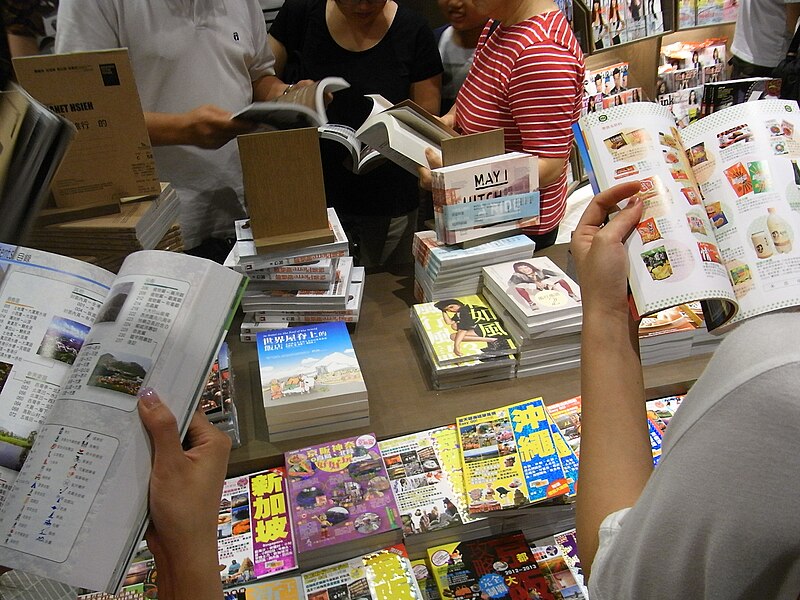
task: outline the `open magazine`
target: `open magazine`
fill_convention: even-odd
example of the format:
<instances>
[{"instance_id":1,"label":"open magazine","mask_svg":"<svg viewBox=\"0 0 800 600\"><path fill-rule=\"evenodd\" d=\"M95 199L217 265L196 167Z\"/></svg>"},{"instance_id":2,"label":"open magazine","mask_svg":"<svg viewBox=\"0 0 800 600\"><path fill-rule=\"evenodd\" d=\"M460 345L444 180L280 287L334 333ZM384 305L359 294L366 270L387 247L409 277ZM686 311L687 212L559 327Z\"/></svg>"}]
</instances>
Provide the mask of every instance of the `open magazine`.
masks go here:
<instances>
[{"instance_id":1,"label":"open magazine","mask_svg":"<svg viewBox=\"0 0 800 600\"><path fill-rule=\"evenodd\" d=\"M636 313L644 315L695 300L703 301L703 311L709 330L773 310L800 304L800 251L796 237L800 231L800 111L794 101L765 100L732 106L693 123L679 132L667 108L653 103L635 103L584 116L579 123L593 172L600 190L625 181L640 180L644 211L636 232L626 241L630 263L628 276Z\"/></svg>"},{"instance_id":2,"label":"open magazine","mask_svg":"<svg viewBox=\"0 0 800 600\"><path fill-rule=\"evenodd\" d=\"M207 376L244 287L243 276L207 260L170 252L142 251L128 256L117 275L87 263L40 251L0 244L0 327L5 340L0 350L0 564L91 590L117 591L145 527L150 469L150 442L137 413L137 392L144 386L153 387L175 415L183 433L205 387Z\"/></svg>"}]
</instances>

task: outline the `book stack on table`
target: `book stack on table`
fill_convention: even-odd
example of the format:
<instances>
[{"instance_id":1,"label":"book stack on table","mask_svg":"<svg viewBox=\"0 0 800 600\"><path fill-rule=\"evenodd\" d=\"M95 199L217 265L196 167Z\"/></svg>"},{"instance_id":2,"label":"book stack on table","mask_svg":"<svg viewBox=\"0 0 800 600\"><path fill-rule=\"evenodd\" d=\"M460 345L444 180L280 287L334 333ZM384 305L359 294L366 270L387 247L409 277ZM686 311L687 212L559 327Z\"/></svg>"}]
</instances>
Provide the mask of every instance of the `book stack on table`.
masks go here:
<instances>
[{"instance_id":1,"label":"book stack on table","mask_svg":"<svg viewBox=\"0 0 800 600\"><path fill-rule=\"evenodd\" d=\"M448 389L476 383L514 378L516 344L500 318L481 295L470 295L443 299L439 301L412 305L411 314L412 325L423 348L422 356L434 389Z\"/></svg>"},{"instance_id":2,"label":"book stack on table","mask_svg":"<svg viewBox=\"0 0 800 600\"><path fill-rule=\"evenodd\" d=\"M528 376L578 367L580 360L580 334L582 322L582 312L579 286L547 257L535 257L527 261L505 262L483 268L483 293L489 303L508 327L520 349L517 372L517 376Z\"/></svg>"},{"instance_id":3,"label":"book stack on table","mask_svg":"<svg viewBox=\"0 0 800 600\"><path fill-rule=\"evenodd\" d=\"M261 332L257 334L258 357L265 414L270 441L286 440L368 426L369 422L369 409L367 391L346 325L341 322L329 322Z\"/></svg>"},{"instance_id":4,"label":"book stack on table","mask_svg":"<svg viewBox=\"0 0 800 600\"><path fill-rule=\"evenodd\" d=\"M434 231L422 231L415 234L412 251L415 259L415 298L420 302L429 302L434 300L475 294L480 291L481 267L503 260L524 260L532 257L536 244L525 235L515 235L501 239L489 241L466 249L455 246L449 246L440 241Z\"/></svg>"},{"instance_id":5,"label":"book stack on table","mask_svg":"<svg viewBox=\"0 0 800 600\"><path fill-rule=\"evenodd\" d=\"M241 341L255 342L258 332L289 327L294 324L338 321L358 323L363 292L364 268L353 266L353 259L349 256L348 241L334 210L328 208L329 224L335 239L330 243L267 254L257 254L248 220L236 222L237 242L223 264L249 277L249 284L241 303L245 315L240 333Z\"/></svg>"},{"instance_id":6,"label":"book stack on table","mask_svg":"<svg viewBox=\"0 0 800 600\"><path fill-rule=\"evenodd\" d=\"M45 225L39 222L29 235L27 244L34 247L89 262L116 273L127 255L135 251L156 249L177 252L183 252L183 243L178 223L179 205L177 194L170 183L161 183L161 195L154 197L134 197L121 199L120 213Z\"/></svg>"},{"instance_id":7,"label":"book stack on table","mask_svg":"<svg viewBox=\"0 0 800 600\"><path fill-rule=\"evenodd\" d=\"M694 355L713 352L724 336L719 334L710 335L705 326L700 302L691 302L657 312L642 319L639 326L639 342L642 364L647 365L685 358Z\"/></svg>"}]
</instances>

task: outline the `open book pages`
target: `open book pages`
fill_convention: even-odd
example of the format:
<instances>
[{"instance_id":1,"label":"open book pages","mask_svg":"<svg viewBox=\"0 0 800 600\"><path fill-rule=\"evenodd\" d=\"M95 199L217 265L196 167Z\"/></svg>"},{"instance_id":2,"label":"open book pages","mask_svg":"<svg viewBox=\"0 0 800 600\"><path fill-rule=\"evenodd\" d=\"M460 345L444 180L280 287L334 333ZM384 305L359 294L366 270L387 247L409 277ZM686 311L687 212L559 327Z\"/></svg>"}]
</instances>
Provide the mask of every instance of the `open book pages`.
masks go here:
<instances>
[{"instance_id":1,"label":"open book pages","mask_svg":"<svg viewBox=\"0 0 800 600\"><path fill-rule=\"evenodd\" d=\"M355 130L351 127L344 125L327 124L319 127L320 138L336 142L348 149L350 155L347 159L346 167L358 174L366 173L387 160L380 153L359 141L355 134Z\"/></svg>"},{"instance_id":2,"label":"open book pages","mask_svg":"<svg viewBox=\"0 0 800 600\"><path fill-rule=\"evenodd\" d=\"M143 386L154 388L176 416L181 432L185 432L241 293L243 276L209 261L170 252L142 251L127 257L118 275L76 260L26 248L0 245L0 329L11 341L0 346L0 479L0 564L92 590L116 591L146 525L148 485L151 464L149 439L137 414L137 394Z\"/></svg>"},{"instance_id":3,"label":"open book pages","mask_svg":"<svg viewBox=\"0 0 800 600\"><path fill-rule=\"evenodd\" d=\"M351 86L341 77L327 77L308 86L293 85L288 92L269 101L255 102L235 113L231 118L248 120L271 126L277 129L291 129L303 127L318 127L328 122L325 98L326 93L332 93Z\"/></svg>"},{"instance_id":4,"label":"open book pages","mask_svg":"<svg viewBox=\"0 0 800 600\"><path fill-rule=\"evenodd\" d=\"M408 171L416 175L418 166L429 166L424 152L428 146L441 151L441 140L459 135L454 130L446 126L437 118L411 100L407 100L375 113L374 109L388 106L386 99L372 94L374 104L373 112L358 129L355 134L358 139Z\"/></svg>"},{"instance_id":5,"label":"open book pages","mask_svg":"<svg viewBox=\"0 0 800 600\"><path fill-rule=\"evenodd\" d=\"M581 127L594 173L601 190L624 181L640 180L644 210L640 224L626 242L630 260L629 279L636 312L644 315L695 300L703 300L703 312L709 330L766 312L800 304L800 264L796 237L800 229L800 111L795 101L763 100L735 105L700 120L679 132L667 108L651 103L635 103L582 117Z\"/></svg>"}]
</instances>

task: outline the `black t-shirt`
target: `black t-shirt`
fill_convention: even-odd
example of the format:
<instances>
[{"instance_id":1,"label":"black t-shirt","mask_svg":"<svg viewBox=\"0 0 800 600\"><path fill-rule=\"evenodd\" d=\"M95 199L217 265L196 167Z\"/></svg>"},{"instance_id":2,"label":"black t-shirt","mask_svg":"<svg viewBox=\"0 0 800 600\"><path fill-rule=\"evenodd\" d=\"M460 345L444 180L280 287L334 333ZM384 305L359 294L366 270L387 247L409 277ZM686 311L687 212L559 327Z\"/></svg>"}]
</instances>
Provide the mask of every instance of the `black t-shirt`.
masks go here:
<instances>
[{"instance_id":1,"label":"black t-shirt","mask_svg":"<svg viewBox=\"0 0 800 600\"><path fill-rule=\"evenodd\" d=\"M329 32L325 17L326 0L287 0L279 12L269 33L286 47L288 58L284 78L287 82L308 79L318 80L328 76L342 76L352 87L335 93L327 111L330 122L348 125L357 128L369 114L372 104L365 94L380 94L393 103L409 98L411 84L440 74L443 69L433 33L422 18L400 4L394 19L384 38L372 48L359 52L348 51L335 42ZM356 175L343 165L348 153L338 143L322 141L322 159L328 205L345 215L372 215L399 216L417 207L419 195L416 177L389 162L364 175Z\"/></svg>"}]
</instances>

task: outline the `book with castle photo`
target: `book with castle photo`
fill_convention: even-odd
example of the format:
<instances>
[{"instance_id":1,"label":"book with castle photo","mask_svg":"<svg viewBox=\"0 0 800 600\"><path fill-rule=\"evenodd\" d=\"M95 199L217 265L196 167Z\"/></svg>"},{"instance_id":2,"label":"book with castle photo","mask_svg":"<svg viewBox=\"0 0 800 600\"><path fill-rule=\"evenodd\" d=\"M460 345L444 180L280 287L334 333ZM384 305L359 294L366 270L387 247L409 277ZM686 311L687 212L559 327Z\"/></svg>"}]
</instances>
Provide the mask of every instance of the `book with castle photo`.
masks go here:
<instances>
[{"instance_id":1,"label":"book with castle photo","mask_svg":"<svg viewBox=\"0 0 800 600\"><path fill-rule=\"evenodd\" d=\"M703 118L679 131L667 108L651 103L634 103L582 117L580 126L592 169L600 190L625 181L639 181L644 208L640 223L626 242L630 264L628 276L636 314L645 315L699 299L709 330L770 311L800 304L800 266L797 236L800 229L800 111L794 101L762 100L733 106Z\"/></svg>"}]
</instances>

